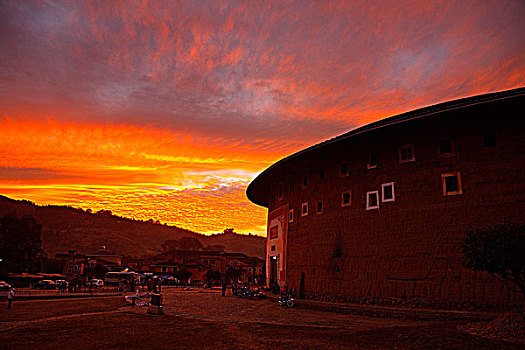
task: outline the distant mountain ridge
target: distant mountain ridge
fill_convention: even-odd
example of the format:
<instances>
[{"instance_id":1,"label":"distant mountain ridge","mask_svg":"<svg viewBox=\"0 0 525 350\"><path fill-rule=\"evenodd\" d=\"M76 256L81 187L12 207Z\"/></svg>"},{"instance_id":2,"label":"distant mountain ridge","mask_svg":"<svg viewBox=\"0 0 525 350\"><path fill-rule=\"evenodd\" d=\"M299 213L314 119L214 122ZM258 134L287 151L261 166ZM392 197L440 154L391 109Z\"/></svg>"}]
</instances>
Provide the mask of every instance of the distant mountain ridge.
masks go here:
<instances>
[{"instance_id":1,"label":"distant mountain ridge","mask_svg":"<svg viewBox=\"0 0 525 350\"><path fill-rule=\"evenodd\" d=\"M97 251L103 246L116 253L136 257L145 257L158 253L161 244L168 240L179 240L184 237L197 238L204 246L221 245L225 247L225 251L243 253L250 256L265 257L265 238L259 236L238 234L229 232L222 234L208 236L173 226L162 225L157 223L138 221L113 215L108 211L101 211L97 213L92 213L70 207L50 205L46 206L40 206L25 200L16 200L0 195L0 216L11 214L18 216L32 216L42 227L42 246L50 258L57 253L67 252L70 248L85 253Z\"/></svg>"}]
</instances>

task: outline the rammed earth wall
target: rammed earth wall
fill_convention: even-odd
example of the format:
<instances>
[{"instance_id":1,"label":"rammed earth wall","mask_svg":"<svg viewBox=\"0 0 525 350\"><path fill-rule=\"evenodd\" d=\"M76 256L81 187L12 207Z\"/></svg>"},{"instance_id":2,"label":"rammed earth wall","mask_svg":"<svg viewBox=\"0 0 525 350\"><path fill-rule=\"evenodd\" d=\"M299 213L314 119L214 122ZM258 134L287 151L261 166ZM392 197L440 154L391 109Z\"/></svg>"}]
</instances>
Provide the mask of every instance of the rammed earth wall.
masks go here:
<instances>
[{"instance_id":1,"label":"rammed earth wall","mask_svg":"<svg viewBox=\"0 0 525 350\"><path fill-rule=\"evenodd\" d=\"M284 163L267 174L268 178L270 218L273 211L286 206L294 210L294 217L284 233L287 243L282 254L286 255L286 285L311 299L386 304L425 305L444 308L498 308L523 305L523 298L489 275L464 268L460 243L469 230L506 222L525 222L525 131L523 117L524 98L516 98L492 101L429 115L419 119L400 122L316 148ZM444 195L442 174L458 174L461 194ZM413 144L415 161L399 163L399 146ZM369 191L379 191L379 209L366 210L366 196ZM394 201L381 202L382 184L394 182ZM439 154L442 139L451 139L453 152L447 154ZM351 205L343 208L341 195L346 191L351 191ZM377 167L368 170L371 153L376 157ZM340 176L343 163L349 166L349 176ZM308 203L308 215L301 216L302 203ZM316 214L318 200L323 202L323 213ZM308 186L302 187L304 176L308 176ZM282 200L278 194L282 185Z\"/></svg>"}]
</instances>

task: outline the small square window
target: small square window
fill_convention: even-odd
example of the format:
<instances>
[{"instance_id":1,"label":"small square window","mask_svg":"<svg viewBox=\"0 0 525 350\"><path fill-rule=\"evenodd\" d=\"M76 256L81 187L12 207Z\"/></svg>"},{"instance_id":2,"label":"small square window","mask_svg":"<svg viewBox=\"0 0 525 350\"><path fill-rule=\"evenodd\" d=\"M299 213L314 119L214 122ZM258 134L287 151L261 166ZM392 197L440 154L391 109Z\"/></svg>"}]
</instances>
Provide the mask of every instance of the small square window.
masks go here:
<instances>
[{"instance_id":1,"label":"small square window","mask_svg":"<svg viewBox=\"0 0 525 350\"><path fill-rule=\"evenodd\" d=\"M351 205L351 192L349 191L345 192L343 192L341 198L341 205L342 207L346 207Z\"/></svg>"},{"instance_id":2,"label":"small square window","mask_svg":"<svg viewBox=\"0 0 525 350\"><path fill-rule=\"evenodd\" d=\"M301 217L302 216L307 216L308 214L308 202L304 203L302 203Z\"/></svg>"},{"instance_id":3,"label":"small square window","mask_svg":"<svg viewBox=\"0 0 525 350\"><path fill-rule=\"evenodd\" d=\"M271 251L275 251L276 250L276 246L274 245L271 246Z\"/></svg>"},{"instance_id":4,"label":"small square window","mask_svg":"<svg viewBox=\"0 0 525 350\"><path fill-rule=\"evenodd\" d=\"M382 184L382 202L386 202L395 201L394 184L393 182L389 183Z\"/></svg>"},{"instance_id":5,"label":"small square window","mask_svg":"<svg viewBox=\"0 0 525 350\"><path fill-rule=\"evenodd\" d=\"M447 196L450 195L455 195L462 194L462 192L461 177L459 172L452 172L454 173L449 173L441 174L443 191L443 195Z\"/></svg>"},{"instance_id":6,"label":"small square window","mask_svg":"<svg viewBox=\"0 0 525 350\"><path fill-rule=\"evenodd\" d=\"M309 182L308 176L304 176L303 179L302 187L305 188L308 186L308 182Z\"/></svg>"},{"instance_id":7,"label":"small square window","mask_svg":"<svg viewBox=\"0 0 525 350\"><path fill-rule=\"evenodd\" d=\"M412 144L408 144L399 147L399 163L405 163L415 161L415 156L414 145Z\"/></svg>"},{"instance_id":8,"label":"small square window","mask_svg":"<svg viewBox=\"0 0 525 350\"><path fill-rule=\"evenodd\" d=\"M317 209L316 213L318 214L322 214L323 212L323 201L318 201L317 204Z\"/></svg>"},{"instance_id":9,"label":"small square window","mask_svg":"<svg viewBox=\"0 0 525 350\"><path fill-rule=\"evenodd\" d=\"M369 154L369 159L367 165L367 169L372 169L377 168L377 159L376 154L371 154L373 153Z\"/></svg>"},{"instance_id":10,"label":"small square window","mask_svg":"<svg viewBox=\"0 0 525 350\"><path fill-rule=\"evenodd\" d=\"M289 211L289 221L290 223L293 222L294 218L294 210L292 209L290 210Z\"/></svg>"},{"instance_id":11,"label":"small square window","mask_svg":"<svg viewBox=\"0 0 525 350\"><path fill-rule=\"evenodd\" d=\"M439 154L442 155L449 155L454 153L453 150L453 146L452 141L450 138L447 138L439 140Z\"/></svg>"},{"instance_id":12,"label":"small square window","mask_svg":"<svg viewBox=\"0 0 525 350\"><path fill-rule=\"evenodd\" d=\"M230 260L229 265L233 265L233 261L231 261Z\"/></svg>"},{"instance_id":13,"label":"small square window","mask_svg":"<svg viewBox=\"0 0 525 350\"><path fill-rule=\"evenodd\" d=\"M367 192L366 201L366 210L378 209L379 207L378 191L369 191L371 192Z\"/></svg>"},{"instance_id":14,"label":"small square window","mask_svg":"<svg viewBox=\"0 0 525 350\"><path fill-rule=\"evenodd\" d=\"M323 170L322 169L319 173L320 180L323 180L325 177L325 171Z\"/></svg>"},{"instance_id":15,"label":"small square window","mask_svg":"<svg viewBox=\"0 0 525 350\"><path fill-rule=\"evenodd\" d=\"M486 130L483 135L484 137L484 145L487 147L496 147L497 145L497 136L495 131L493 130Z\"/></svg>"},{"instance_id":16,"label":"small square window","mask_svg":"<svg viewBox=\"0 0 525 350\"><path fill-rule=\"evenodd\" d=\"M348 176L349 174L349 165L347 163L343 163L341 166L340 171L340 176L343 177Z\"/></svg>"},{"instance_id":17,"label":"small square window","mask_svg":"<svg viewBox=\"0 0 525 350\"><path fill-rule=\"evenodd\" d=\"M210 260L210 265L212 266L216 266L216 260Z\"/></svg>"},{"instance_id":18,"label":"small square window","mask_svg":"<svg viewBox=\"0 0 525 350\"><path fill-rule=\"evenodd\" d=\"M270 231L269 238L272 239L278 238L278 227L277 225L272 227L271 226Z\"/></svg>"},{"instance_id":19,"label":"small square window","mask_svg":"<svg viewBox=\"0 0 525 350\"><path fill-rule=\"evenodd\" d=\"M67 274L71 274L72 273L72 269L71 268L67 268Z\"/></svg>"}]
</instances>

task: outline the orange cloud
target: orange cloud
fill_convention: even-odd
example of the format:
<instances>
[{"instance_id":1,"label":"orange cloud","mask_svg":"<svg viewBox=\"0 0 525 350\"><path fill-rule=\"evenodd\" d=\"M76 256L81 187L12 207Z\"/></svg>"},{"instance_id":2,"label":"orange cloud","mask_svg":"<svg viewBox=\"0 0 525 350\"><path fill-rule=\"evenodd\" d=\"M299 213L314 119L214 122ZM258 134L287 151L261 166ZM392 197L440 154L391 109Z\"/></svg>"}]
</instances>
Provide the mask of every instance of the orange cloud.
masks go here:
<instances>
[{"instance_id":1,"label":"orange cloud","mask_svg":"<svg viewBox=\"0 0 525 350\"><path fill-rule=\"evenodd\" d=\"M44 203L56 203L110 210L132 217L155 218L204 232L219 231L225 226L234 226L237 231L256 231L264 225L264 211L247 202L242 190L255 175L281 157L364 124L405 111L447 100L525 85L525 6L522 0L496 0L479 3L455 1L429 3L402 0L379 5L366 1L286 2L221 1L198 2L130 1L99 2L23 1L2 2L0 13L0 80L0 193Z\"/></svg>"}]
</instances>

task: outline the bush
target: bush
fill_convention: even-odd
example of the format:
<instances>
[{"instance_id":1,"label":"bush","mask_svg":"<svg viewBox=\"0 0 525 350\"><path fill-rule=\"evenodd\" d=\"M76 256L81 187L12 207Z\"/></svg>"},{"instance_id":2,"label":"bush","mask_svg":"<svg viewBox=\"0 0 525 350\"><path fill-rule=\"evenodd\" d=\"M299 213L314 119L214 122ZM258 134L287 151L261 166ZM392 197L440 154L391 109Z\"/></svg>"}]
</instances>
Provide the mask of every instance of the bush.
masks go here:
<instances>
[{"instance_id":1,"label":"bush","mask_svg":"<svg viewBox=\"0 0 525 350\"><path fill-rule=\"evenodd\" d=\"M477 271L484 271L489 273L498 279L506 283L509 282L513 283L519 288L519 292L523 293L525 289L525 225L521 224L511 223L482 228L469 232L461 244L464 257L466 258L466 267L471 268Z\"/></svg>"}]
</instances>

